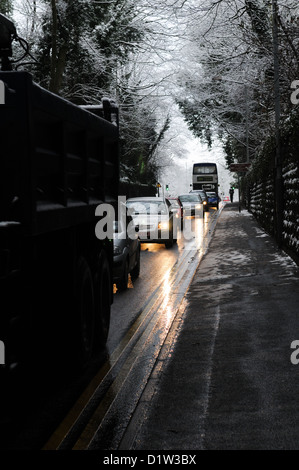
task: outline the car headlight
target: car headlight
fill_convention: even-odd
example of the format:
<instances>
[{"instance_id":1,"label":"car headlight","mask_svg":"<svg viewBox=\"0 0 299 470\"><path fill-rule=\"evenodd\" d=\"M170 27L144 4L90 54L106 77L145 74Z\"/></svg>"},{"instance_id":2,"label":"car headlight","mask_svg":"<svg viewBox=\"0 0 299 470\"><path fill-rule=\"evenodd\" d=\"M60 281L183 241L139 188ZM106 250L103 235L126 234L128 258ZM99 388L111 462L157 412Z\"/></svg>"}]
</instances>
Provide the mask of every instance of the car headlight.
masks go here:
<instances>
[{"instance_id":1,"label":"car headlight","mask_svg":"<svg viewBox=\"0 0 299 470\"><path fill-rule=\"evenodd\" d=\"M167 222L159 222L158 225L158 229L163 230L165 230L169 228L169 223Z\"/></svg>"},{"instance_id":2,"label":"car headlight","mask_svg":"<svg viewBox=\"0 0 299 470\"><path fill-rule=\"evenodd\" d=\"M122 254L122 251L120 247L116 245L113 247L113 253L114 255L118 255Z\"/></svg>"}]
</instances>

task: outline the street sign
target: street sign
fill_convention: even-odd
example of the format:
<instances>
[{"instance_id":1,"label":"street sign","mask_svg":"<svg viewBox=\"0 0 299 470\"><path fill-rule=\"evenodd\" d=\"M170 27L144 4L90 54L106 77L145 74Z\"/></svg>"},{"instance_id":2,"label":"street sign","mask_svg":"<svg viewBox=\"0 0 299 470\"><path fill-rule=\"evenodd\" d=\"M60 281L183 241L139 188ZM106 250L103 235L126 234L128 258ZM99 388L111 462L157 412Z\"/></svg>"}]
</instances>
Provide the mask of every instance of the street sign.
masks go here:
<instances>
[{"instance_id":1,"label":"street sign","mask_svg":"<svg viewBox=\"0 0 299 470\"><path fill-rule=\"evenodd\" d=\"M229 170L232 172L245 172L250 168L251 164L252 163L238 163L236 164L232 164L229 166Z\"/></svg>"}]
</instances>

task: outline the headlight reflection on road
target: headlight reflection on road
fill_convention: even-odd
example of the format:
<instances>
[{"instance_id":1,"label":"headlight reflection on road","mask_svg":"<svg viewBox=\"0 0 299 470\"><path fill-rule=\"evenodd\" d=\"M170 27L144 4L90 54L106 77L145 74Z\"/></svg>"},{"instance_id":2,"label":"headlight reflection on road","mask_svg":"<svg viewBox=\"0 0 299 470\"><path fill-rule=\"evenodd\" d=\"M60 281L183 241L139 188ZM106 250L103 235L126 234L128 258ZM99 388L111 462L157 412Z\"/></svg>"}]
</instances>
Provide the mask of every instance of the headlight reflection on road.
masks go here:
<instances>
[{"instance_id":1,"label":"headlight reflection on road","mask_svg":"<svg viewBox=\"0 0 299 470\"><path fill-rule=\"evenodd\" d=\"M205 228L204 219L197 219L193 222L195 222L195 234L196 248L198 249L202 248L203 241L204 237L204 230Z\"/></svg>"},{"instance_id":2,"label":"headlight reflection on road","mask_svg":"<svg viewBox=\"0 0 299 470\"><path fill-rule=\"evenodd\" d=\"M185 241L190 241L193 243L185 245L185 249L199 249L203 242L206 226L203 218L196 218L192 219L184 219L183 237Z\"/></svg>"},{"instance_id":3,"label":"headlight reflection on road","mask_svg":"<svg viewBox=\"0 0 299 470\"><path fill-rule=\"evenodd\" d=\"M195 218L191 219L185 218L183 230L179 234L179 239L182 238L183 244L180 243L179 246L184 250L193 250L197 251L199 257L201 257L203 252L205 252L210 240L212 231L212 227L216 218L216 211L210 211L204 215L204 217Z\"/></svg>"},{"instance_id":4,"label":"headlight reflection on road","mask_svg":"<svg viewBox=\"0 0 299 470\"><path fill-rule=\"evenodd\" d=\"M168 329L172 322L173 317L175 313L175 311L170 301L170 296L172 285L171 273L171 269L169 269L163 279L162 287L163 291L163 301L161 305L161 309L163 313L164 328Z\"/></svg>"}]
</instances>

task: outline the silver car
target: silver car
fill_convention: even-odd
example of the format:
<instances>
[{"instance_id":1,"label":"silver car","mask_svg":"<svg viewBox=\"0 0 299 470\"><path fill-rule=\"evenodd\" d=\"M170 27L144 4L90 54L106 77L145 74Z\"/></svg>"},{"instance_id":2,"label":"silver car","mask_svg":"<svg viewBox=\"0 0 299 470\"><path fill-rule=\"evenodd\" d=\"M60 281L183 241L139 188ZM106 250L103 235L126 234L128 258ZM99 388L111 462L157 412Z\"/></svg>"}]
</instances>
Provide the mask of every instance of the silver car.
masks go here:
<instances>
[{"instance_id":1,"label":"silver car","mask_svg":"<svg viewBox=\"0 0 299 470\"><path fill-rule=\"evenodd\" d=\"M202 200L203 204L204 212L208 212L209 210L208 198L207 194L205 190L191 190L190 193L195 193L199 194Z\"/></svg>"},{"instance_id":2,"label":"silver car","mask_svg":"<svg viewBox=\"0 0 299 470\"><path fill-rule=\"evenodd\" d=\"M141 242L165 244L166 248L172 247L177 238L176 228L174 224L173 210L169 201L162 197L139 197L137 198L131 198L127 200L126 205L130 214L133 218L136 225L139 229L138 234Z\"/></svg>"},{"instance_id":3,"label":"silver car","mask_svg":"<svg viewBox=\"0 0 299 470\"><path fill-rule=\"evenodd\" d=\"M187 194L183 194L178 196L178 197L181 202L183 207L184 217L203 217L203 212L204 212L202 200L199 194L197 193L189 193Z\"/></svg>"}]
</instances>

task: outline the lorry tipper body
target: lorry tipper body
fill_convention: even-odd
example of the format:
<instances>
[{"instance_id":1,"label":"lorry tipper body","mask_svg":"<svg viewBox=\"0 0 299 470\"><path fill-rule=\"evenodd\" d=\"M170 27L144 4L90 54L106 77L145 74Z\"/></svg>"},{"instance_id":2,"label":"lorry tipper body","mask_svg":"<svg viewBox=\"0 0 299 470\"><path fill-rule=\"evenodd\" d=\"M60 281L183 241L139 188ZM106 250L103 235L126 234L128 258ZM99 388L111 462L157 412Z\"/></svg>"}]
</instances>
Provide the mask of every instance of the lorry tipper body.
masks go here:
<instances>
[{"instance_id":1,"label":"lorry tipper body","mask_svg":"<svg viewBox=\"0 0 299 470\"><path fill-rule=\"evenodd\" d=\"M7 372L19 365L42 361L59 361L68 357L70 361L83 365L89 361L94 350L105 345L109 329L110 309L113 297L112 269L113 265L113 241L109 239L99 240L95 235L95 227L98 219L95 214L96 207L103 203L113 203L117 200L119 176L118 131L118 111L116 105L105 99L101 107L96 107L90 111L74 104L46 90L34 83L30 74L26 72L5 71L0 73L1 93L0 115L0 339L5 347L5 364L0 366Z\"/></svg>"}]
</instances>

